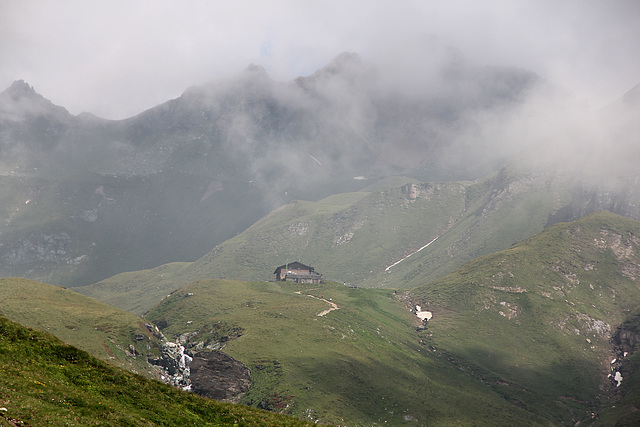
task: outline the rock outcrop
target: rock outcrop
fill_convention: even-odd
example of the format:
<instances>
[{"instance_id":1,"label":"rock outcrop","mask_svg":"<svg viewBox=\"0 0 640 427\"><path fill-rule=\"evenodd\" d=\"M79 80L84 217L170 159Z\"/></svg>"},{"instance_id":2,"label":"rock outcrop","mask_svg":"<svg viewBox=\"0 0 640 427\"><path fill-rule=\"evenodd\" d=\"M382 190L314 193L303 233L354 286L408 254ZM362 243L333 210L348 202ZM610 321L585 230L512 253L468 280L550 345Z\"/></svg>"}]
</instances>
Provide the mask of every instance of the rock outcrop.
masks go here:
<instances>
[{"instance_id":1,"label":"rock outcrop","mask_svg":"<svg viewBox=\"0 0 640 427\"><path fill-rule=\"evenodd\" d=\"M615 357L611 363L611 372L609 375L612 390L617 389L625 378L630 378L634 373L634 367L632 363L629 363L630 357L637 351L640 344L640 312L636 312L629 317L616 331L611 338L611 342L613 346Z\"/></svg>"},{"instance_id":2,"label":"rock outcrop","mask_svg":"<svg viewBox=\"0 0 640 427\"><path fill-rule=\"evenodd\" d=\"M206 350L195 354L190 366L191 387L192 391L199 395L225 402L237 403L249 388L251 384L250 378L251 374L250 369L241 362L219 351L213 350Z\"/></svg>"}]
</instances>

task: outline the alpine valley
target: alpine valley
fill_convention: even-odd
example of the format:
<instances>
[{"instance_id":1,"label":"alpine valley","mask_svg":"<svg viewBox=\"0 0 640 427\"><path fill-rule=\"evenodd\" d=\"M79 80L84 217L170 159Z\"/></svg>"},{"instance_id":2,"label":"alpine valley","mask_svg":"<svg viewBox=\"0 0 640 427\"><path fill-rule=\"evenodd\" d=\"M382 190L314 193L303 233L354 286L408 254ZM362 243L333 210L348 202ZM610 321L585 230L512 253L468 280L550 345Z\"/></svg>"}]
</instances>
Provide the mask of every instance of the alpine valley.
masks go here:
<instances>
[{"instance_id":1,"label":"alpine valley","mask_svg":"<svg viewBox=\"0 0 640 427\"><path fill-rule=\"evenodd\" d=\"M444 61L426 72L428 84L412 87L394 82L371 62L347 52L313 74L285 82L273 81L261 66L252 65L235 77L188 89L179 97L127 119L110 121L85 113L75 116L43 97L22 80L0 93L0 405L0 425L336 425L640 425L640 213L640 85L603 109L587 111L550 82L524 69L473 66L454 52L446 52ZM278 280L273 270L314 267L305 280Z\"/></svg>"}]
</instances>

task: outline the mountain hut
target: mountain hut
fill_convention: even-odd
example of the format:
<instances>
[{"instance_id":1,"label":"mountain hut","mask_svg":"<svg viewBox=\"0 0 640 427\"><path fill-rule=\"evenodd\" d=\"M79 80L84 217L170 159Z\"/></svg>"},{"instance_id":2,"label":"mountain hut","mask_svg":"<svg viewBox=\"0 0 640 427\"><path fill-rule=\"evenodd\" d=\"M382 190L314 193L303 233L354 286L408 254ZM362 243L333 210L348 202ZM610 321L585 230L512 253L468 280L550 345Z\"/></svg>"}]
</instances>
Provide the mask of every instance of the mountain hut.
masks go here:
<instances>
[{"instance_id":1,"label":"mountain hut","mask_svg":"<svg viewBox=\"0 0 640 427\"><path fill-rule=\"evenodd\" d=\"M303 264L299 262L293 262L277 267L274 272L276 281L293 281L299 283L311 283L316 284L320 283L322 276L321 274L314 271L314 268Z\"/></svg>"}]
</instances>

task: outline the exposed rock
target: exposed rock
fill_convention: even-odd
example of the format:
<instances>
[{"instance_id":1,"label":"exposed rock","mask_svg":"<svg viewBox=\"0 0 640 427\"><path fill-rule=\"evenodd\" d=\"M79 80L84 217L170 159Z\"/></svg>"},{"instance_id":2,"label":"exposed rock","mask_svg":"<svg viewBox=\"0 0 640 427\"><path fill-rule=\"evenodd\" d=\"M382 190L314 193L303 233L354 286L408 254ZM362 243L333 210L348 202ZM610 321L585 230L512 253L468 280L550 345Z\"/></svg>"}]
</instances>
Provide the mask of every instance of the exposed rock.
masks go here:
<instances>
[{"instance_id":1,"label":"exposed rock","mask_svg":"<svg viewBox=\"0 0 640 427\"><path fill-rule=\"evenodd\" d=\"M165 382L186 390L190 390L190 366L192 359L190 355L186 353L183 346L173 342L163 342L161 346L161 357L154 359L151 358L147 361L152 365L160 366L164 373L160 378Z\"/></svg>"},{"instance_id":2,"label":"exposed rock","mask_svg":"<svg viewBox=\"0 0 640 427\"><path fill-rule=\"evenodd\" d=\"M589 331L596 334L606 338L611 338L611 326L607 323L601 320L595 319L587 315L579 312L576 316L577 320Z\"/></svg>"},{"instance_id":3,"label":"exposed rock","mask_svg":"<svg viewBox=\"0 0 640 427\"><path fill-rule=\"evenodd\" d=\"M632 364L628 363L630 356L634 354L640 344L640 312L636 312L627 319L615 332L610 340L613 347L615 358L611 361L610 372L608 376L611 383L611 391L615 391L622 383L624 378L629 378L633 376L634 372L634 368Z\"/></svg>"},{"instance_id":4,"label":"exposed rock","mask_svg":"<svg viewBox=\"0 0 640 427\"><path fill-rule=\"evenodd\" d=\"M46 262L57 261L65 257L68 253L69 248L71 244L71 237L65 232L54 234L42 234L25 239L21 239L4 246L0 258L5 263L11 265L16 265L40 262Z\"/></svg>"},{"instance_id":5,"label":"exposed rock","mask_svg":"<svg viewBox=\"0 0 640 427\"><path fill-rule=\"evenodd\" d=\"M299 223L290 224L287 228L287 229L290 233L294 233L300 236L304 235L308 232L309 226L308 224L303 222L299 222Z\"/></svg>"},{"instance_id":6,"label":"exposed rock","mask_svg":"<svg viewBox=\"0 0 640 427\"><path fill-rule=\"evenodd\" d=\"M437 185L429 184L422 184L408 183L401 188L401 191L405 196L409 202L414 202L420 198L429 199L433 195L435 186L438 190Z\"/></svg>"},{"instance_id":7,"label":"exposed rock","mask_svg":"<svg viewBox=\"0 0 640 427\"><path fill-rule=\"evenodd\" d=\"M620 327L615 333L612 338L612 342L616 348L622 353L633 353L636 349L640 341L640 332L634 328Z\"/></svg>"},{"instance_id":8,"label":"exposed rock","mask_svg":"<svg viewBox=\"0 0 640 427\"><path fill-rule=\"evenodd\" d=\"M195 354L190 366L192 391L199 395L221 401L237 403L245 392L249 389L251 382L250 377L251 373L248 367L239 361L221 352L213 350L206 350Z\"/></svg>"}]
</instances>

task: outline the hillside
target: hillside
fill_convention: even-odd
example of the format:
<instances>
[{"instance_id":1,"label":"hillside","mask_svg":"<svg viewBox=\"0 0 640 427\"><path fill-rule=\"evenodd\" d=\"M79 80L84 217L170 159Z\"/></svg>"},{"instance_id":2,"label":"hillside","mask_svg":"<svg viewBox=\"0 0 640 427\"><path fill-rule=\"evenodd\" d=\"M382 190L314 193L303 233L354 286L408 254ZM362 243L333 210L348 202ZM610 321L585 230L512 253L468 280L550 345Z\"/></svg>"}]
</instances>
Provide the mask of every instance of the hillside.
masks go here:
<instances>
[{"instance_id":1,"label":"hillside","mask_svg":"<svg viewBox=\"0 0 640 427\"><path fill-rule=\"evenodd\" d=\"M159 338L145 324L146 322L141 318L79 294L68 289L18 278L0 279L0 314L22 325L52 334L67 344L77 347L111 364L153 378L157 377L157 372L147 364L147 356L157 357L159 353Z\"/></svg>"},{"instance_id":2,"label":"hillside","mask_svg":"<svg viewBox=\"0 0 640 427\"><path fill-rule=\"evenodd\" d=\"M616 394L618 383L614 380L617 367L610 361L618 357L610 340L618 328L640 304L640 291L638 287L640 256L640 222L600 211L574 222L557 224L541 233L506 250L474 260L443 278L409 291L406 295L411 302L433 312L433 317L420 337L433 351L444 352L452 363L485 383L508 400L526 408L543 407L552 412L563 405L594 409ZM620 389L625 393L636 388L635 381L621 382Z\"/></svg>"},{"instance_id":3,"label":"hillside","mask_svg":"<svg viewBox=\"0 0 640 427\"><path fill-rule=\"evenodd\" d=\"M638 311L640 307L640 291L637 285L640 261L640 222L606 212L599 212L573 222L556 224L508 249L471 260L444 277L410 290L355 288L332 282L317 285L286 282L248 282L222 279L194 281L173 292L147 314L145 321L158 326L168 339L183 343L195 360L203 349L219 349L246 365L251 372L251 386L239 402L308 420L348 425L401 424L461 425L488 424L567 425L577 423L608 425L618 420L633 424L637 384ZM3 279L8 309L46 329L53 312L59 311L60 324L53 315L51 330L73 338L75 331L66 324L86 324L86 342L104 342L103 334L90 339L95 322L87 299L68 290L18 279ZM366 192L325 200L327 211L366 199ZM175 264L156 271L159 275L182 271L190 264ZM418 319L416 306L434 315L427 323ZM117 318L128 318L113 310L112 332ZM105 309L97 302L96 313Z\"/></svg>"},{"instance_id":4,"label":"hillside","mask_svg":"<svg viewBox=\"0 0 640 427\"><path fill-rule=\"evenodd\" d=\"M301 285L289 282L243 282L227 280L202 280L190 284L175 292L149 313L146 318L159 326L170 340L178 335L189 337L186 347L193 349L204 346L222 347L222 351L241 361L251 369L253 385L240 402L323 423L354 425L389 424L472 425L480 421L503 425L524 420L530 425L549 425L546 415L532 413L509 403L499 394L487 389L483 383L465 374L421 344L415 328L420 322L390 290L355 289L334 283L319 285Z\"/></svg>"},{"instance_id":5,"label":"hillside","mask_svg":"<svg viewBox=\"0 0 640 427\"><path fill-rule=\"evenodd\" d=\"M0 277L24 277L57 285L72 286L91 283L124 271L136 270L174 261L193 261L209 250L217 242L224 241L250 225L269 211L261 201L259 191L246 182L225 182L169 170L142 177L138 176L106 175L93 172L78 173L72 177L0 176L0 213L2 220L0 224Z\"/></svg>"},{"instance_id":6,"label":"hillside","mask_svg":"<svg viewBox=\"0 0 640 427\"><path fill-rule=\"evenodd\" d=\"M254 425L299 426L310 424L289 417L238 405L226 404L194 395L109 365L76 348L63 343L51 335L23 327L0 316L0 426L23 426L188 426Z\"/></svg>"},{"instance_id":7,"label":"hillside","mask_svg":"<svg viewBox=\"0 0 640 427\"><path fill-rule=\"evenodd\" d=\"M635 343L626 349L626 357L610 340L640 304L640 291L636 284L640 262L640 222L601 211L572 223L560 223L504 251L473 260L443 278L402 293L392 290L352 288L340 284L306 285L284 282L240 282L225 280L204 280L191 283L172 294L146 316L170 337L181 335L191 337L186 347L219 343L224 351L252 368L254 385L242 402L253 405L286 405L286 413L336 423L384 423L427 422L431 424L564 425L600 418L599 411L626 397L625 411L602 414L602 420L629 417L635 388ZM424 324L415 315L417 305L434 316ZM618 371L625 372L619 388L615 379Z\"/></svg>"}]
</instances>

